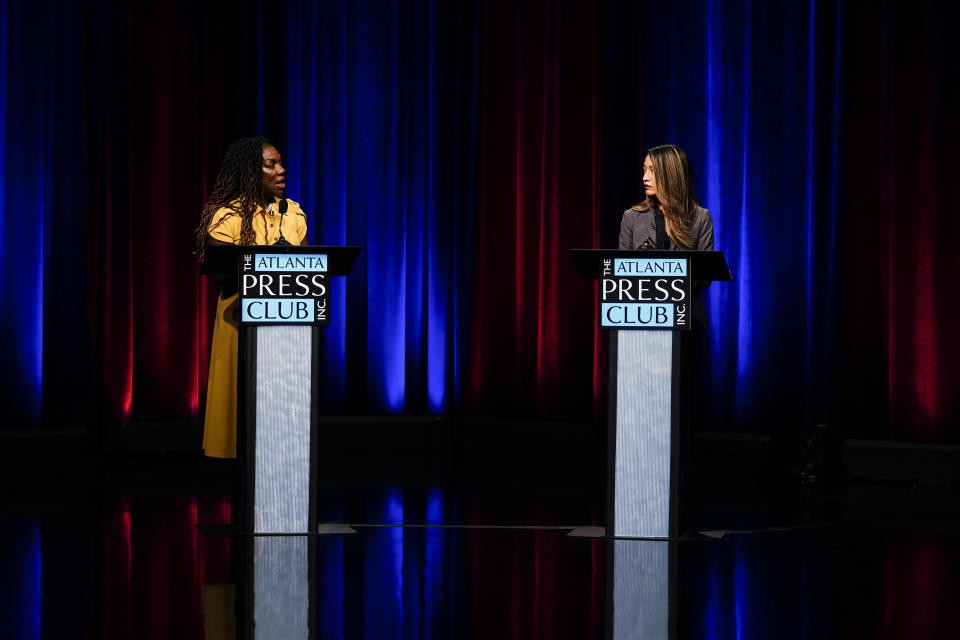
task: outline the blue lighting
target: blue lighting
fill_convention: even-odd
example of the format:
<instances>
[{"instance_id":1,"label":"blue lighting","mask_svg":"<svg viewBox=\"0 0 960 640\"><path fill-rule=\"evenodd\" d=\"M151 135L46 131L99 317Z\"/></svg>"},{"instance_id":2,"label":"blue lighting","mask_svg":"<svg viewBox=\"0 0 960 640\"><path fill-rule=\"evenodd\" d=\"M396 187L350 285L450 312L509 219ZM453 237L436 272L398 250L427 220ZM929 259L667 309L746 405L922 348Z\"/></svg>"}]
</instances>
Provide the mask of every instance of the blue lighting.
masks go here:
<instances>
[{"instance_id":1,"label":"blue lighting","mask_svg":"<svg viewBox=\"0 0 960 640\"><path fill-rule=\"evenodd\" d=\"M739 298L737 304L737 351L736 406L739 413L748 400L745 379L749 374L753 363L751 359L753 334L752 325L752 284L751 261L752 256L750 207L754 205L749 184L751 177L750 136L751 116L750 103L751 75L750 71L751 57L751 4L748 0L744 30L743 75L742 130L740 144L741 153L740 162L740 191L738 261L737 275ZM742 419L742 414L737 416Z\"/></svg>"},{"instance_id":2,"label":"blue lighting","mask_svg":"<svg viewBox=\"0 0 960 640\"><path fill-rule=\"evenodd\" d=\"M43 10L21 3L4 3L0 12L0 121L0 265L5 275L0 293L0 354L6 364L14 373L7 378L9 398L16 400L7 404L9 410L5 422L36 423L40 421L43 372L43 351L45 218L49 185L48 145L52 144L49 129L52 124L44 72L39 74L18 61L22 52L37 45L36 35L18 27L38 18L31 12ZM38 46L42 49L49 43L41 42Z\"/></svg>"},{"instance_id":3,"label":"blue lighting","mask_svg":"<svg viewBox=\"0 0 960 640\"><path fill-rule=\"evenodd\" d=\"M747 625L747 607L749 594L747 581L748 577L746 564L738 545L735 551L734 578L734 613L735 635L736 640L743 640L745 637L745 632Z\"/></svg>"},{"instance_id":4,"label":"blue lighting","mask_svg":"<svg viewBox=\"0 0 960 640\"><path fill-rule=\"evenodd\" d=\"M447 637L441 627L443 614L444 594L443 588L445 576L444 567L444 530L439 528L425 530L425 543L423 577L424 635L425 640L433 638L441 639ZM428 492L426 499L426 524L444 525L444 508L442 491L437 488Z\"/></svg>"},{"instance_id":5,"label":"blue lighting","mask_svg":"<svg viewBox=\"0 0 960 640\"><path fill-rule=\"evenodd\" d=\"M454 151L444 129L451 129L449 77L455 72L452 39L438 37L445 24L436 15L442 8L433 0L404 6L337 2L314 6L298 2L290 5L283 24L286 31L283 114L271 114L269 102L262 106L269 114L261 120L286 132L278 142L290 168L290 196L300 201L308 215L309 241L314 244L356 244L364 249L347 282L334 282L332 324L323 331L322 357L326 374L324 405L335 412L351 401L376 412L441 411L447 408L452 362L450 334L456 318L451 280L454 276L453 197L448 159ZM472 141L463 147L472 152Z\"/></svg>"},{"instance_id":6,"label":"blue lighting","mask_svg":"<svg viewBox=\"0 0 960 640\"><path fill-rule=\"evenodd\" d=\"M804 405L806 411L805 422L810 425L813 400L814 364L814 339L815 313L818 298L816 282L816 273L817 267L814 251L814 232L816 224L816 197L814 187L815 154L816 150L814 132L815 61L814 56L816 39L815 26L815 0L810 0L808 16L807 71L807 98L805 122L807 155L806 162L806 227L805 231L806 253L805 329L806 333L804 365L805 392Z\"/></svg>"},{"instance_id":7,"label":"blue lighting","mask_svg":"<svg viewBox=\"0 0 960 640\"><path fill-rule=\"evenodd\" d=\"M28 551L27 558L31 569L32 589L25 592L30 594L30 601L28 602L29 620L33 628L33 637L39 639L42 635L43 579L42 532L40 522L34 520L33 527L32 544Z\"/></svg>"},{"instance_id":8,"label":"blue lighting","mask_svg":"<svg viewBox=\"0 0 960 640\"><path fill-rule=\"evenodd\" d=\"M343 639L344 621L344 539L338 536L325 538L319 547L320 551L319 563L320 567L320 590L317 600L317 611L318 619L315 624L319 631L319 637Z\"/></svg>"},{"instance_id":9,"label":"blue lighting","mask_svg":"<svg viewBox=\"0 0 960 640\"><path fill-rule=\"evenodd\" d=\"M706 295L710 324L705 352L704 387L712 397L706 412L715 423L757 432L769 429L769 417L790 406L799 419L812 420L824 412L825 376L813 373L829 369L834 291L836 240L837 115L840 105L820 76L819 56L837 55L824 47L823 26L840 17L823 15L822 3L787 5L775 12L750 0L738 2L680 0L676 3L648 5L646 21L659 27L649 34L644 52L643 141L648 146L672 141L688 151L700 200L713 213L715 248L725 253L734 281L711 286ZM675 45L692 37L701 44L695 48Z\"/></svg>"},{"instance_id":10,"label":"blue lighting","mask_svg":"<svg viewBox=\"0 0 960 640\"><path fill-rule=\"evenodd\" d=\"M404 600L404 530L400 527L387 527L376 531L374 535L364 536L365 557L364 566L364 610L365 614L364 637L372 639L402 637L405 613ZM372 521L387 524L402 524L404 517L403 495L399 490L389 490L376 510L371 510Z\"/></svg>"},{"instance_id":11,"label":"blue lighting","mask_svg":"<svg viewBox=\"0 0 960 640\"><path fill-rule=\"evenodd\" d=\"M722 566L721 561L722 557L719 552L708 553L708 561L710 565L706 572L706 579L702 582L706 591L704 600L703 619L701 623L699 637L691 632L691 637L698 637L704 640L720 640L725 637L723 630L723 623L725 619L723 607L724 603L723 596L727 591L722 584L721 579Z\"/></svg>"},{"instance_id":12,"label":"blue lighting","mask_svg":"<svg viewBox=\"0 0 960 640\"><path fill-rule=\"evenodd\" d=\"M722 57L718 56L717 41L724 38L722 18L723 12L719 2L710 1L707 8L707 20L705 24L706 118L706 146L704 159L706 164L701 199L710 210L714 225L715 243L720 250L726 251L728 262L733 257L726 248L732 225L728 225L724 197L725 174L724 169L726 163L724 130L721 119L724 108L721 91L725 70ZM724 339L723 310L727 307L731 287L727 285L715 285L707 290L709 321L710 345L720 345ZM711 352L710 379L719 382L727 379L728 360L726 351L714 348Z\"/></svg>"},{"instance_id":13,"label":"blue lighting","mask_svg":"<svg viewBox=\"0 0 960 640\"><path fill-rule=\"evenodd\" d=\"M6 137L7 73L7 44L9 41L7 35L7 20L6 3L0 3L0 246L3 250L3 257L8 254L6 242L7 237L6 168L6 151L7 146ZM6 315L6 278L0 278L0 302L3 306L4 315ZM2 267L7 267L6 262L4 258Z\"/></svg>"},{"instance_id":14,"label":"blue lighting","mask_svg":"<svg viewBox=\"0 0 960 640\"><path fill-rule=\"evenodd\" d=\"M316 600L316 617L314 624L319 638L340 640L344 639L345 607L345 557L344 548L345 542L343 536L327 536L320 538L317 544L317 559L319 590ZM343 500L323 500L324 507L318 515L318 522L345 522L345 510Z\"/></svg>"},{"instance_id":15,"label":"blue lighting","mask_svg":"<svg viewBox=\"0 0 960 640\"><path fill-rule=\"evenodd\" d=\"M1 2L0 7L0 268L5 275L0 280L0 360L6 364L9 373L4 386L5 425L17 427L36 425L47 419L81 420L92 393L90 346L86 240L91 227L84 213L85 182L83 144L85 130L83 116L83 57L82 6L75 3L41 3ZM51 401L43 407L45 395Z\"/></svg>"},{"instance_id":16,"label":"blue lighting","mask_svg":"<svg viewBox=\"0 0 960 640\"><path fill-rule=\"evenodd\" d=\"M0 637L28 640L42 638L43 582L42 531L39 519L7 525L0 543L0 569L5 580L0 587Z\"/></svg>"}]
</instances>

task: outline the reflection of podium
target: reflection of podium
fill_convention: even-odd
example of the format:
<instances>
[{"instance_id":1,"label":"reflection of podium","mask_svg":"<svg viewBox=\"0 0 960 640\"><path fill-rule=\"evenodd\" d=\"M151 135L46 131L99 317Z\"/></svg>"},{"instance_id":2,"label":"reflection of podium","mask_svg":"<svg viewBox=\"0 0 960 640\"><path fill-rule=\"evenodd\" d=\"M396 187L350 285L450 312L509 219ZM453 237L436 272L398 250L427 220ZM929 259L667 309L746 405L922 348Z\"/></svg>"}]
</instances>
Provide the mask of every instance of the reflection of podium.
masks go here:
<instances>
[{"instance_id":1,"label":"reflection of podium","mask_svg":"<svg viewBox=\"0 0 960 640\"><path fill-rule=\"evenodd\" d=\"M312 533L316 524L315 486L315 456L319 408L316 404L323 375L317 352L321 326L330 322L330 277L347 275L359 254L360 247L291 246L214 246L208 247L203 272L226 278L225 293L240 291L237 406L238 450L245 472L245 530L254 533Z\"/></svg>"},{"instance_id":2,"label":"reflection of podium","mask_svg":"<svg viewBox=\"0 0 960 640\"><path fill-rule=\"evenodd\" d=\"M680 435L686 400L682 395L681 337L677 330L691 328L695 302L691 297L693 281L732 280L721 252L677 251L668 252L572 249L571 253L583 277L600 280L598 307L601 326L610 330L610 355L608 453L608 501L605 533L609 537L664 538L678 536L681 516Z\"/></svg>"}]
</instances>

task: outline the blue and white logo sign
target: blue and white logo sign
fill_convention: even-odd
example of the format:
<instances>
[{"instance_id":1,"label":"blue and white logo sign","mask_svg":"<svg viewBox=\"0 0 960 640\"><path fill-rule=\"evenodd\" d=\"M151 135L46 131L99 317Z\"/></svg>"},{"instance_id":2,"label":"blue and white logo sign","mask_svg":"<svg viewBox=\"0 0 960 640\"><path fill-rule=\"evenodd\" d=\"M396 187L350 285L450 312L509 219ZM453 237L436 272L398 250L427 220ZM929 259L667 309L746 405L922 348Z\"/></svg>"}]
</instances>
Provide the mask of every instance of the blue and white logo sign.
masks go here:
<instances>
[{"instance_id":1,"label":"blue and white logo sign","mask_svg":"<svg viewBox=\"0 0 960 640\"><path fill-rule=\"evenodd\" d=\"M602 261L599 283L599 322L601 327L615 329L690 329L691 315L690 303L691 287L688 258L616 258Z\"/></svg>"},{"instance_id":2,"label":"blue and white logo sign","mask_svg":"<svg viewBox=\"0 0 960 640\"><path fill-rule=\"evenodd\" d=\"M262 325L283 324L329 324L329 287L327 268L329 257L325 254L289 254L251 253L242 255L240 275L240 321L244 324Z\"/></svg>"}]
</instances>

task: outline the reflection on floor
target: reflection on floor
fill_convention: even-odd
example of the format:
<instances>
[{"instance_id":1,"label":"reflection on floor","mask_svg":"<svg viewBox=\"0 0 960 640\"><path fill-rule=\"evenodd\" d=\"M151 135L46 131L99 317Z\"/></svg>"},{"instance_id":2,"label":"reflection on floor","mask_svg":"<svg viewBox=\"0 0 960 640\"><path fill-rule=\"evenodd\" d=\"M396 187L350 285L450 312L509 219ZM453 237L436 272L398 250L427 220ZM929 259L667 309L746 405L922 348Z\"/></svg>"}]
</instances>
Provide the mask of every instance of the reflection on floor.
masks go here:
<instances>
[{"instance_id":1,"label":"reflection on floor","mask_svg":"<svg viewBox=\"0 0 960 640\"><path fill-rule=\"evenodd\" d=\"M954 602L960 597L960 496L944 491L918 492L896 487L849 486L840 496L790 500L786 493L718 496L716 487L700 490L695 520L699 529L729 532L719 537L696 535L681 543L608 540L567 536L573 525L602 525L602 494L552 482L511 489L456 477L401 485L325 482L320 520L355 525L350 535L257 538L204 535L203 526L230 523L233 502L229 469L198 459L172 466L160 457L134 469L84 471L80 482L63 477L6 479L10 488L27 481L51 489L20 500L7 497L0 526L0 638L413 638L417 639L498 638L942 638L955 636Z\"/></svg>"}]
</instances>

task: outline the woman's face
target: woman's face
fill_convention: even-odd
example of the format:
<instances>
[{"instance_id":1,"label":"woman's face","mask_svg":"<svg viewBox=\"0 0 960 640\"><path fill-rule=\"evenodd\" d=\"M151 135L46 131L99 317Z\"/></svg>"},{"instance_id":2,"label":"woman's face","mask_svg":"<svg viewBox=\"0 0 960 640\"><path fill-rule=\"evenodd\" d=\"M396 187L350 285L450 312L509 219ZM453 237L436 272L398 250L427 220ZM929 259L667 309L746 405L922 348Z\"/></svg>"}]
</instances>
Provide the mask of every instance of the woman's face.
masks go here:
<instances>
[{"instance_id":1,"label":"woman's face","mask_svg":"<svg viewBox=\"0 0 960 640\"><path fill-rule=\"evenodd\" d=\"M644 161L643 169L644 169L642 178L646 196L657 196L655 173L654 175L653 165L651 157L647 155Z\"/></svg>"},{"instance_id":2,"label":"woman's face","mask_svg":"<svg viewBox=\"0 0 960 640\"><path fill-rule=\"evenodd\" d=\"M286 187L285 177L286 171L282 164L280 155L276 148L271 145L265 145L262 152L263 164L262 163L263 177L263 184L264 194L267 199L282 198Z\"/></svg>"}]
</instances>

